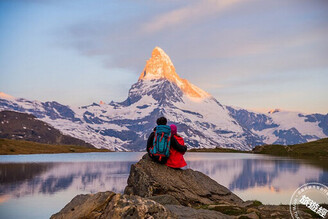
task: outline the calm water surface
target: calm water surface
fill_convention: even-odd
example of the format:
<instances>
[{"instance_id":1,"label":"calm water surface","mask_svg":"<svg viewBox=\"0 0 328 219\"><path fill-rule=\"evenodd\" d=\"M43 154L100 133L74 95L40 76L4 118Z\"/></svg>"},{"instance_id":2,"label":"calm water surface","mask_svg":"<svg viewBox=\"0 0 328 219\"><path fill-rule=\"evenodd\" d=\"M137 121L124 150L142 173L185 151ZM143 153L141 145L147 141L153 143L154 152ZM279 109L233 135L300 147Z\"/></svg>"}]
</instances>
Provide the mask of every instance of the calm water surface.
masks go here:
<instances>
[{"instance_id":1,"label":"calm water surface","mask_svg":"<svg viewBox=\"0 0 328 219\"><path fill-rule=\"evenodd\" d=\"M83 193L92 193L109 190L122 193L127 183L131 164L136 163L144 153L132 152L118 152L114 153L55 154L39 155L0 155L0 218L48 218L66 205L75 195ZM185 157L190 168L201 171L228 188L245 200L256 199L269 204L288 204L293 192L301 185L308 182L318 182L328 185L328 164L323 161L309 161L250 154L226 153L186 153Z\"/></svg>"}]
</instances>

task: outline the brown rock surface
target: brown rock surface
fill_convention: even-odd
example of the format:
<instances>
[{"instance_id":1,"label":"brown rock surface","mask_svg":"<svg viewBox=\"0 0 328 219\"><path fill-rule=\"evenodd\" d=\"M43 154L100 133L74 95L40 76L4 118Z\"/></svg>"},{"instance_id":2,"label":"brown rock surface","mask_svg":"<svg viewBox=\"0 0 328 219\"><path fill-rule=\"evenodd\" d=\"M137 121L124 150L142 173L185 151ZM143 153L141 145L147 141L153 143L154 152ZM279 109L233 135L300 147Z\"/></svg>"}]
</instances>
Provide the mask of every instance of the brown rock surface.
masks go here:
<instances>
[{"instance_id":1,"label":"brown rock surface","mask_svg":"<svg viewBox=\"0 0 328 219\"><path fill-rule=\"evenodd\" d=\"M167 194L173 196L181 205L188 206L194 206L206 204L214 204L223 201L233 203L242 203L243 201L229 190L201 172L195 171L190 169L182 170L173 169L163 165L153 162L146 154L139 162L131 166L130 175L128 179L128 184L124 192L126 194L131 194L143 197L148 197Z\"/></svg>"},{"instance_id":2,"label":"brown rock surface","mask_svg":"<svg viewBox=\"0 0 328 219\"><path fill-rule=\"evenodd\" d=\"M95 194L81 195L76 196L73 200L64 207L60 212L53 215L50 219L63 219L68 218L72 219L85 218L95 218L99 219L112 218L174 218L168 210L162 205L152 200L139 197L140 196L133 196L118 194L111 192L100 192Z\"/></svg>"}]
</instances>

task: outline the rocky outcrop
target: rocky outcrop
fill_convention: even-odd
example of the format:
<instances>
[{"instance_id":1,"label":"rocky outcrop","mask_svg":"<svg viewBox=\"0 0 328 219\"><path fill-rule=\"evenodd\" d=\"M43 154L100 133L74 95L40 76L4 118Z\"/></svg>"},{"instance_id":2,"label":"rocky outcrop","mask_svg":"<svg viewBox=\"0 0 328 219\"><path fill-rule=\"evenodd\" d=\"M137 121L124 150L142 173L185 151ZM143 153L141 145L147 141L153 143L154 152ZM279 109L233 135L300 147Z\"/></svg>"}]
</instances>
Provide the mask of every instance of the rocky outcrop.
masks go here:
<instances>
[{"instance_id":1,"label":"rocky outcrop","mask_svg":"<svg viewBox=\"0 0 328 219\"><path fill-rule=\"evenodd\" d=\"M131 166L130 175L128 179L128 184L123 194L118 194L111 192L102 192L94 194L82 195L78 195L59 212L51 217L53 219L96 218L100 219L105 218L188 218L192 219L207 218L219 219L246 218L252 219L267 218L290 218L290 215L288 206L278 205L280 206L264 205L257 201L244 201L223 186L219 184L204 174L190 169L184 170L176 170L154 162L146 154L139 162ZM300 212L303 218L312 218L312 216L304 212Z\"/></svg>"},{"instance_id":2,"label":"rocky outcrop","mask_svg":"<svg viewBox=\"0 0 328 219\"><path fill-rule=\"evenodd\" d=\"M168 167L151 161L148 155L145 155L139 162L131 166L130 175L128 179L128 184L124 192L126 194L131 194L143 197L149 197L161 195L169 195L173 197L182 205L187 206L194 206L217 203L223 201L233 203L242 203L242 200L228 189L210 178L203 173L189 169L186 170L174 169Z\"/></svg>"},{"instance_id":3,"label":"rocky outcrop","mask_svg":"<svg viewBox=\"0 0 328 219\"><path fill-rule=\"evenodd\" d=\"M52 215L51 219L64 219L95 218L99 219L112 218L157 218L161 219L172 218L208 218L229 219L233 217L226 215L219 212L203 209L195 209L179 205L168 205L164 206L161 204L152 200L133 195L128 195L116 194L112 192L100 192L95 194L81 195L77 196L58 213Z\"/></svg>"},{"instance_id":4,"label":"rocky outcrop","mask_svg":"<svg viewBox=\"0 0 328 219\"><path fill-rule=\"evenodd\" d=\"M149 199L142 198L138 196L131 196L119 194L116 194L112 192L100 192L95 194L81 195L76 196L73 200L69 203L58 213L53 215L50 219L63 219L68 218L72 219L85 218L96 218L100 219L111 218L171 218L172 213L166 209L163 205Z\"/></svg>"},{"instance_id":5,"label":"rocky outcrop","mask_svg":"<svg viewBox=\"0 0 328 219\"><path fill-rule=\"evenodd\" d=\"M116 194L112 192L101 192L94 194L78 195L72 199L72 201L67 204L59 213L52 215L51 219L73 218L71 219L78 218L88 218L86 217L93 218L100 216L98 212L104 211L104 209L107 205L113 198Z\"/></svg>"},{"instance_id":6,"label":"rocky outcrop","mask_svg":"<svg viewBox=\"0 0 328 219\"><path fill-rule=\"evenodd\" d=\"M175 218L179 218L198 219L231 219L235 217L227 215L219 212L206 209L196 209L179 205L166 205L165 207L170 211Z\"/></svg>"}]
</instances>

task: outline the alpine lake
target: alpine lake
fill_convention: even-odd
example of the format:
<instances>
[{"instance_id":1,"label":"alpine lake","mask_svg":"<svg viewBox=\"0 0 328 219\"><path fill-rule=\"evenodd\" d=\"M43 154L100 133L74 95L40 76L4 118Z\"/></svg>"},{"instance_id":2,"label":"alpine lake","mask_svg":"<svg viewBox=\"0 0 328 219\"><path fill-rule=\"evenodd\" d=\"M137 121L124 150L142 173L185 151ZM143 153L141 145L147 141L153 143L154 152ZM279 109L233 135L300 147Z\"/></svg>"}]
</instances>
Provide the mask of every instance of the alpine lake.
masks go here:
<instances>
[{"instance_id":1,"label":"alpine lake","mask_svg":"<svg viewBox=\"0 0 328 219\"><path fill-rule=\"evenodd\" d=\"M146 152L104 152L102 153L79 153L57 154L17 155L0 155L0 218L48 218L61 209L74 197L79 194L85 194L111 190L115 192L123 193L129 174L131 164L136 163ZM309 182L316 182L328 185L328 161L322 160L306 160L255 154L239 153L210 153L188 152L184 155L189 167L202 172L226 187L245 200L258 200L265 204L289 204L292 195L299 186Z\"/></svg>"}]
</instances>

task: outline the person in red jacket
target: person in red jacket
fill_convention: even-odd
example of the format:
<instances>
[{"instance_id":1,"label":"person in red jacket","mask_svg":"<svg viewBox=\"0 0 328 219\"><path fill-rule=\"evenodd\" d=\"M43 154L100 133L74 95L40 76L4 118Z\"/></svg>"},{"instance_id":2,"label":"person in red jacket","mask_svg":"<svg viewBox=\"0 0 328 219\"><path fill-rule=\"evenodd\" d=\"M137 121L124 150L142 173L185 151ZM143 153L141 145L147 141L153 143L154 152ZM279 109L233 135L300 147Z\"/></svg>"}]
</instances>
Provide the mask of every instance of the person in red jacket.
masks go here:
<instances>
[{"instance_id":1,"label":"person in red jacket","mask_svg":"<svg viewBox=\"0 0 328 219\"><path fill-rule=\"evenodd\" d=\"M187 163L185 161L183 156L185 152L180 152L175 149L176 148L170 147L170 155L166 163L167 166L173 168L182 168L186 166L187 166ZM177 129L176 125L172 124L171 126L170 124L171 132L171 136L175 138L180 145L185 147L183 138L177 134Z\"/></svg>"}]
</instances>

